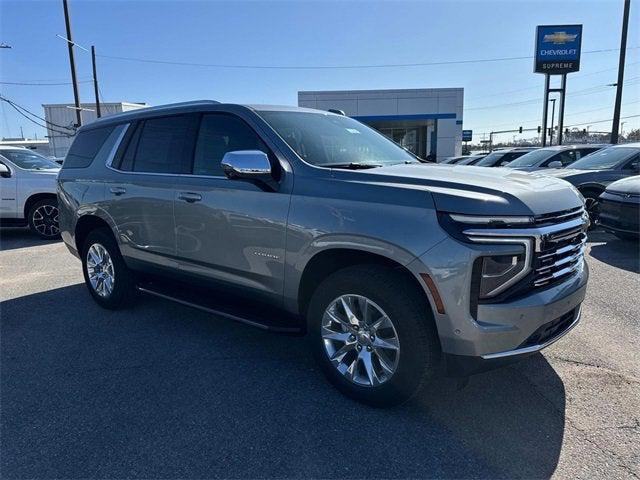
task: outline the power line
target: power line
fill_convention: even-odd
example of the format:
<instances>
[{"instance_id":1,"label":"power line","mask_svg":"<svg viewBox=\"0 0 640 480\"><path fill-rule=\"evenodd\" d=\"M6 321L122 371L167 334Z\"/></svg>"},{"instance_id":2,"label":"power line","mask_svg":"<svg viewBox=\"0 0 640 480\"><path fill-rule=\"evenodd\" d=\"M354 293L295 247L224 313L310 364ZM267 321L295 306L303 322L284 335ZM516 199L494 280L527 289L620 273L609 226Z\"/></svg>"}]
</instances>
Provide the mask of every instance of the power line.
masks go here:
<instances>
[{"instance_id":1,"label":"power line","mask_svg":"<svg viewBox=\"0 0 640 480\"><path fill-rule=\"evenodd\" d=\"M565 128L575 127L594 124L609 122L614 119L610 118L608 119L600 120L574 124L570 125L566 125ZM631 115L620 117L621 120L640 117L640 113L635 115ZM481 133L476 133L476 135L488 135L492 132L479 132ZM525 127L526 129L531 129L531 127Z\"/></svg>"},{"instance_id":2,"label":"power line","mask_svg":"<svg viewBox=\"0 0 640 480\"><path fill-rule=\"evenodd\" d=\"M63 135L69 136L73 136L74 133L69 133L69 131L60 131L53 128L56 127L67 130L71 130L71 128L63 126L50 122L43 118L37 115L25 108L4 97L0 95L0 100L7 103L15 110L21 115L33 123L41 127ZM34 117L45 122L44 125L30 117Z\"/></svg>"},{"instance_id":3,"label":"power line","mask_svg":"<svg viewBox=\"0 0 640 480\"><path fill-rule=\"evenodd\" d=\"M285 70L309 70L342 69L394 68L411 67L436 66L462 64L468 64L487 63L520 60L531 60L533 56L508 57L481 59L474 59L432 62L387 64L336 65L294 66L296 65L262 65L240 64L213 64L164 60L134 57L119 56L100 54L99 57L111 59L145 63L212 68L237 69L262 69ZM612 52L618 52L619 48L605 49L585 51L581 54L588 54ZM628 47L628 49L638 49L639 47Z\"/></svg>"},{"instance_id":4,"label":"power line","mask_svg":"<svg viewBox=\"0 0 640 480\"><path fill-rule=\"evenodd\" d=\"M12 82L0 81L0 84L4 85L23 86L58 86L71 85L71 82L48 83L32 82ZM78 83L89 83L93 80L85 80Z\"/></svg>"}]
</instances>

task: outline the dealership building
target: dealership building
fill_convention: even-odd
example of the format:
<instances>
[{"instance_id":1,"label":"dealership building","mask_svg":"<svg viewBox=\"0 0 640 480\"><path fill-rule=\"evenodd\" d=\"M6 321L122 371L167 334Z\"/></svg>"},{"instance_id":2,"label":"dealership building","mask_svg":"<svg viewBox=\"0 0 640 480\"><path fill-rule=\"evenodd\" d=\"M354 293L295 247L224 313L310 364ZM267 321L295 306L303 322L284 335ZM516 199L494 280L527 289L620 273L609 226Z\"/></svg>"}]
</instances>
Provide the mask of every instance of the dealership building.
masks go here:
<instances>
[{"instance_id":1,"label":"dealership building","mask_svg":"<svg viewBox=\"0 0 640 480\"><path fill-rule=\"evenodd\" d=\"M431 89L369 90L333 91L298 91L298 106L323 110L335 109L374 128L419 156L425 158L430 155L440 160L448 156L461 155L462 137L463 88L437 88Z\"/></svg>"}]
</instances>

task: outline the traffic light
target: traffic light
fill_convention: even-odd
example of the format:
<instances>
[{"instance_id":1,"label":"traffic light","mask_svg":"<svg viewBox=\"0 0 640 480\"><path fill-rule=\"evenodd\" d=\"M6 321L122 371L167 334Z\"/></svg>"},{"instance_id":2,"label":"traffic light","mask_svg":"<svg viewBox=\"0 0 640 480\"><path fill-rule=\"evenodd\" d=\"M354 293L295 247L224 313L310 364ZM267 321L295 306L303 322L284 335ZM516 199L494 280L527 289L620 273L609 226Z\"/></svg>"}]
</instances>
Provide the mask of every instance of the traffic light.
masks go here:
<instances>
[{"instance_id":1,"label":"traffic light","mask_svg":"<svg viewBox=\"0 0 640 480\"><path fill-rule=\"evenodd\" d=\"M520 134L523 133L523 128L521 125L519 128L519 132Z\"/></svg>"},{"instance_id":2,"label":"traffic light","mask_svg":"<svg viewBox=\"0 0 640 480\"><path fill-rule=\"evenodd\" d=\"M538 126L537 129L537 133L540 134L541 132L542 127L540 126Z\"/></svg>"}]
</instances>

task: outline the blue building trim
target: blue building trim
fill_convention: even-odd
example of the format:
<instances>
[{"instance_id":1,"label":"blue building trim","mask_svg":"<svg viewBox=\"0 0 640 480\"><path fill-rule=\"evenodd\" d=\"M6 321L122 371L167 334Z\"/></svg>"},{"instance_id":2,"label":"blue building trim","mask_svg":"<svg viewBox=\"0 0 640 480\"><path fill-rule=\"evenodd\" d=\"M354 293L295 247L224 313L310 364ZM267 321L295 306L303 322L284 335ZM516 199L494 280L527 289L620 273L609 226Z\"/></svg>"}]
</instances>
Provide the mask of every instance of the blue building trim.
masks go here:
<instances>
[{"instance_id":1,"label":"blue building trim","mask_svg":"<svg viewBox=\"0 0 640 480\"><path fill-rule=\"evenodd\" d=\"M462 125L463 123L463 121L461 120L456 120L456 124L458 125Z\"/></svg>"},{"instance_id":2,"label":"blue building trim","mask_svg":"<svg viewBox=\"0 0 640 480\"><path fill-rule=\"evenodd\" d=\"M417 120L440 119L456 119L456 113L435 113L433 114L420 114L398 115L385 115L363 116L351 116L355 119L361 121L396 121Z\"/></svg>"}]
</instances>

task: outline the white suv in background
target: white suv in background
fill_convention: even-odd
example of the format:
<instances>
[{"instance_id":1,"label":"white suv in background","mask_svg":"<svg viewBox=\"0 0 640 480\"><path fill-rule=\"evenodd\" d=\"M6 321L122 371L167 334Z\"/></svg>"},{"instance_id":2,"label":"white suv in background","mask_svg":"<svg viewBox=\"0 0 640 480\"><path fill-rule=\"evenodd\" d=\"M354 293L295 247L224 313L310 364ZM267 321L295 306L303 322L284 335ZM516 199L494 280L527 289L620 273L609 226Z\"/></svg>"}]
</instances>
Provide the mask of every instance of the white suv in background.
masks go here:
<instances>
[{"instance_id":1,"label":"white suv in background","mask_svg":"<svg viewBox=\"0 0 640 480\"><path fill-rule=\"evenodd\" d=\"M26 148L0 146L0 226L21 226L28 225L32 231L41 237L47 239L59 237L58 216L58 204L56 194L56 178L60 168L58 164L51 160Z\"/></svg>"}]
</instances>

